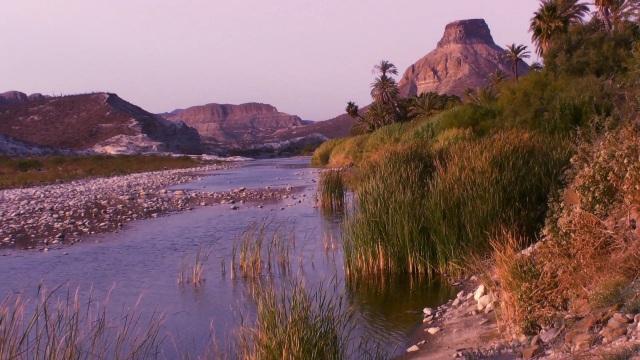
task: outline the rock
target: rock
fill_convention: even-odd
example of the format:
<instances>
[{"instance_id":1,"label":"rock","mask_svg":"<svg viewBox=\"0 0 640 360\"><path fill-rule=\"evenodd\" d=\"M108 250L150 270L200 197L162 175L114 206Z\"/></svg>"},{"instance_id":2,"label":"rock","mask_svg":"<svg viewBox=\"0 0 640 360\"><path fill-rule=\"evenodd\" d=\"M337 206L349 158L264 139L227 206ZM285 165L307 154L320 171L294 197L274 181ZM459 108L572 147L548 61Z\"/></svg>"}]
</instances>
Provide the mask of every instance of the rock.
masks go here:
<instances>
[{"instance_id":1,"label":"rock","mask_svg":"<svg viewBox=\"0 0 640 360\"><path fill-rule=\"evenodd\" d=\"M423 314L426 316L430 316L434 314L434 310L432 308L426 307L423 310Z\"/></svg>"},{"instance_id":2,"label":"rock","mask_svg":"<svg viewBox=\"0 0 640 360\"><path fill-rule=\"evenodd\" d=\"M561 330L557 328L551 328L544 330L542 330L539 335L540 336L540 340L545 344L550 342L553 340L560 334Z\"/></svg>"},{"instance_id":3,"label":"rock","mask_svg":"<svg viewBox=\"0 0 640 360\"><path fill-rule=\"evenodd\" d=\"M435 335L437 333L441 331L442 330L438 327L432 327L425 330L425 331L431 335Z\"/></svg>"},{"instance_id":4,"label":"rock","mask_svg":"<svg viewBox=\"0 0 640 360\"><path fill-rule=\"evenodd\" d=\"M234 146L249 149L256 144L280 141L276 134L280 131L296 127L301 127L305 124L300 117L280 112L274 107L268 104L250 103L238 105L220 104L212 103L173 111L167 114L161 114L164 118L177 123L184 123L196 129L204 138L209 139L211 144L217 143L226 146Z\"/></svg>"},{"instance_id":5,"label":"rock","mask_svg":"<svg viewBox=\"0 0 640 360\"><path fill-rule=\"evenodd\" d=\"M477 300L477 307L478 311L481 311L482 310L493 301L493 297L490 295L484 295Z\"/></svg>"},{"instance_id":6,"label":"rock","mask_svg":"<svg viewBox=\"0 0 640 360\"><path fill-rule=\"evenodd\" d=\"M420 350L418 346L416 345L414 345L410 347L405 351L408 353L410 353L415 352Z\"/></svg>"},{"instance_id":7,"label":"rock","mask_svg":"<svg viewBox=\"0 0 640 360\"><path fill-rule=\"evenodd\" d=\"M511 75L511 65L503 56L505 50L496 45L491 35L490 29L483 19L473 19L453 22L447 25L443 36L435 49L406 70L399 82L400 91L403 96L410 96L430 92L463 96L466 89L470 88L474 89L488 85L489 75L499 70L506 74ZM528 70L528 66L522 61L519 65L520 74L525 74Z\"/></svg>"},{"instance_id":8,"label":"rock","mask_svg":"<svg viewBox=\"0 0 640 360\"><path fill-rule=\"evenodd\" d=\"M239 208L239 206L235 205L233 205L229 208L232 210L238 210Z\"/></svg>"},{"instance_id":9,"label":"rock","mask_svg":"<svg viewBox=\"0 0 640 360\"><path fill-rule=\"evenodd\" d=\"M491 312L495 309L494 307L494 303L492 302L488 304L484 309L485 314L487 314Z\"/></svg>"},{"instance_id":10,"label":"rock","mask_svg":"<svg viewBox=\"0 0 640 360\"><path fill-rule=\"evenodd\" d=\"M474 300L479 301L481 297L485 295L485 286L483 285L481 285L475 290L474 295Z\"/></svg>"},{"instance_id":11,"label":"rock","mask_svg":"<svg viewBox=\"0 0 640 360\"><path fill-rule=\"evenodd\" d=\"M536 357L542 353L542 348L538 345L531 345L529 346L523 350L522 354L522 358L525 359L532 359Z\"/></svg>"},{"instance_id":12,"label":"rock","mask_svg":"<svg viewBox=\"0 0 640 360\"><path fill-rule=\"evenodd\" d=\"M200 137L196 130L185 125L170 122L146 111L110 93L93 93L58 97L48 97L39 101L28 101L20 104L6 106L4 111L0 113L0 133L23 142L47 148L78 150L89 150L109 154L130 154L148 152L170 152L192 154L202 154Z\"/></svg>"}]
</instances>

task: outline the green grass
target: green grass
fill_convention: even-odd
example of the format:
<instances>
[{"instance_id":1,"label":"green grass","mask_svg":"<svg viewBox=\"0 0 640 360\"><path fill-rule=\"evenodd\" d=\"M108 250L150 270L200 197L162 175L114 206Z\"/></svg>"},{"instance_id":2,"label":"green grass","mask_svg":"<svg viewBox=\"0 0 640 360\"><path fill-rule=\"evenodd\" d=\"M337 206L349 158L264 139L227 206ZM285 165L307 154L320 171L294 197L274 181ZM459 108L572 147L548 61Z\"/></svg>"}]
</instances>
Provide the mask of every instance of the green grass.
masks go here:
<instances>
[{"instance_id":1,"label":"green grass","mask_svg":"<svg viewBox=\"0 0 640 360\"><path fill-rule=\"evenodd\" d=\"M79 156L67 157L57 156L53 157L19 158L0 157L0 189L24 187L61 182L66 182L79 179L95 177L103 177L143 172L193 167L203 165L201 161L187 157L145 156L137 155L121 156Z\"/></svg>"},{"instance_id":2,"label":"green grass","mask_svg":"<svg viewBox=\"0 0 640 360\"><path fill-rule=\"evenodd\" d=\"M266 222L250 224L236 241L233 246L231 265L231 273L232 279L238 273L244 279L257 279L263 276L268 276L276 274L281 275L287 275L290 271L291 266L290 257L293 248L295 248L295 232L282 226L277 225Z\"/></svg>"},{"instance_id":3,"label":"green grass","mask_svg":"<svg viewBox=\"0 0 640 360\"><path fill-rule=\"evenodd\" d=\"M431 273L431 268L428 259L431 251L428 242L428 223L424 211L426 189L434 171L432 155L415 148L408 148L391 152L379 162L373 163L366 169L356 190L357 196L357 211L346 220L344 246L346 269L349 276L358 276L383 275L390 272Z\"/></svg>"},{"instance_id":4,"label":"green grass","mask_svg":"<svg viewBox=\"0 0 640 360\"><path fill-rule=\"evenodd\" d=\"M357 188L357 211L347 222L345 237L345 255L348 274L355 276L377 276L398 273L428 275L461 270L467 257L489 251L489 238L503 227L518 229L530 239L534 238L544 222L549 192L557 185L564 168L568 162L569 153L566 143L523 132L506 132L478 140L462 141L435 153L415 145L393 151L372 164L365 166Z\"/></svg>"},{"instance_id":5,"label":"green grass","mask_svg":"<svg viewBox=\"0 0 640 360\"><path fill-rule=\"evenodd\" d=\"M352 323L352 313L346 309L341 299L336 299L321 289L310 291L305 288L299 283L294 283L288 291L278 292L272 287L260 290L256 297L257 307L257 319L255 324L246 326L240 330L239 345L240 358L248 360L313 359L343 359L347 357Z\"/></svg>"},{"instance_id":6,"label":"green grass","mask_svg":"<svg viewBox=\"0 0 640 360\"><path fill-rule=\"evenodd\" d=\"M318 200L323 211L328 214L343 213L345 204L345 198L346 194L344 176L342 170L325 170L320 175L318 191Z\"/></svg>"}]
</instances>

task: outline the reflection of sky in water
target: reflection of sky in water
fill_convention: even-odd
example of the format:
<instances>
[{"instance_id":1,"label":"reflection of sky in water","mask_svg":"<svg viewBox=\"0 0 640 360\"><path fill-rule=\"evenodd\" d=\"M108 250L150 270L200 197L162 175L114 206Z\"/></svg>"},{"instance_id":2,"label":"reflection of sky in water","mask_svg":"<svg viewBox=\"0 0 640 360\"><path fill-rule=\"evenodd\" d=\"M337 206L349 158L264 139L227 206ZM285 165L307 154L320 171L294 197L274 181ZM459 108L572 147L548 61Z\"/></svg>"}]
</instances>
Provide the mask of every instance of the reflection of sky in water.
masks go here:
<instances>
[{"instance_id":1,"label":"reflection of sky in water","mask_svg":"<svg viewBox=\"0 0 640 360\"><path fill-rule=\"evenodd\" d=\"M234 212L224 205L202 208L169 216L132 223L121 232L88 237L85 242L62 250L44 252L4 252L0 258L0 272L5 275L0 283L0 295L22 294L33 296L40 281L49 289L63 284L86 291L93 289L94 297L103 300L110 289L109 303L115 312L134 305L142 294L141 310L148 313L159 311L166 314L166 329L170 335L166 342L169 355L175 349L201 349L208 340L209 329L213 328L218 344L228 344L239 324L241 311L245 314L254 312L243 280L230 278L229 266L234 241L250 223L266 221L295 230L296 245L291 258L292 273L303 275L307 286L330 285L333 280L338 283L336 296L345 295L347 303L355 307L359 325L356 333L367 332L367 337L381 340L386 348L404 348L407 337L421 319L420 310L423 306L439 304L448 295L446 290L398 281L381 284L361 283L345 289L341 250L326 251L325 244L329 238L340 244L339 220L324 218L314 206L316 170L302 167L309 158L263 160L247 163L238 168L224 171L183 187L188 188L205 188L209 191L224 191L242 186L253 188L288 186L306 186L304 191L277 204L266 204L263 210L248 202ZM177 276L185 257L193 257L199 248L210 249L211 253L205 269L206 282L199 288L177 286ZM222 262L228 271L222 275Z\"/></svg>"}]
</instances>

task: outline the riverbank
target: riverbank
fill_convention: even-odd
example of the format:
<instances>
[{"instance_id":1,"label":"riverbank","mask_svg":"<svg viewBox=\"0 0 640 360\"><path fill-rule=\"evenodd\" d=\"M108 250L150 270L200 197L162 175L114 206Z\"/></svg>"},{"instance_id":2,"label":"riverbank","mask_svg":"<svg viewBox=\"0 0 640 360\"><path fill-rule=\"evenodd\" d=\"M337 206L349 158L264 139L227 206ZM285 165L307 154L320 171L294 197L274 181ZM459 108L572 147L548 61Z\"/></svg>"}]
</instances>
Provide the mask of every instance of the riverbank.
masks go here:
<instances>
[{"instance_id":1,"label":"riverbank","mask_svg":"<svg viewBox=\"0 0 640 360\"><path fill-rule=\"evenodd\" d=\"M129 222L147 218L154 218L168 213L189 210L199 206L207 206L215 204L229 204L231 210L237 209L240 203L247 201L266 201L282 199L293 192L293 188L248 190L243 188L232 191L222 192L190 191L182 190L172 191L165 189L169 186L187 183L215 171L226 169L234 165L226 164L216 164L193 168L151 172L112 177L73 181L68 183L0 191L0 216L3 220L0 226L0 248L45 249L54 246L70 245L80 240L83 235L109 232L117 230Z\"/></svg>"}]
</instances>

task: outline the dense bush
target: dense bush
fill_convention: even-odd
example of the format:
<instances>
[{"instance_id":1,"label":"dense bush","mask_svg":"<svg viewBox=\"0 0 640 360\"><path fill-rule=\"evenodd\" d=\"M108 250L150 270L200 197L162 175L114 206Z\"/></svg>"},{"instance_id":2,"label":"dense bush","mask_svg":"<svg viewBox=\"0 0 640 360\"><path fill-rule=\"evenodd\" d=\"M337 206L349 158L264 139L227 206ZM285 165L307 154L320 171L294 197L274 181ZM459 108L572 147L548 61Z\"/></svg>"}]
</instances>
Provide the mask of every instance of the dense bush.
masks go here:
<instances>
[{"instance_id":1,"label":"dense bush","mask_svg":"<svg viewBox=\"0 0 640 360\"><path fill-rule=\"evenodd\" d=\"M591 75L599 77L608 77L627 72L629 68L629 60L634 46L640 37L640 33L635 25L626 26L613 32L604 32L595 22L584 26L575 26L568 33L560 35L554 40L554 44L545 55L545 66L553 74L578 77Z\"/></svg>"},{"instance_id":2,"label":"dense bush","mask_svg":"<svg viewBox=\"0 0 640 360\"><path fill-rule=\"evenodd\" d=\"M518 83L507 83L502 87L497 102L500 119L496 122L497 126L512 128L522 128L541 131L552 134L567 134L581 126L586 125L595 116L611 116L614 107L613 92L611 86L592 76L580 78L562 77L556 77L548 73L535 73L521 79Z\"/></svg>"},{"instance_id":3,"label":"dense bush","mask_svg":"<svg viewBox=\"0 0 640 360\"><path fill-rule=\"evenodd\" d=\"M580 315L591 313L602 307L637 308L640 295L635 281L640 275L640 231L637 225L640 219L640 132L634 125L630 124L606 135L591 146L585 146L586 152L576 155L573 160L573 173L571 182L552 203L545 230L546 238L529 258L515 253L508 254L502 251L498 257L498 272L503 298L512 299L502 304L502 312L509 315L506 322L518 332L532 332L543 326L548 325L564 312L571 312ZM516 276L513 270L524 263L532 269L531 276ZM518 288L526 289L535 296L518 298Z\"/></svg>"}]
</instances>

